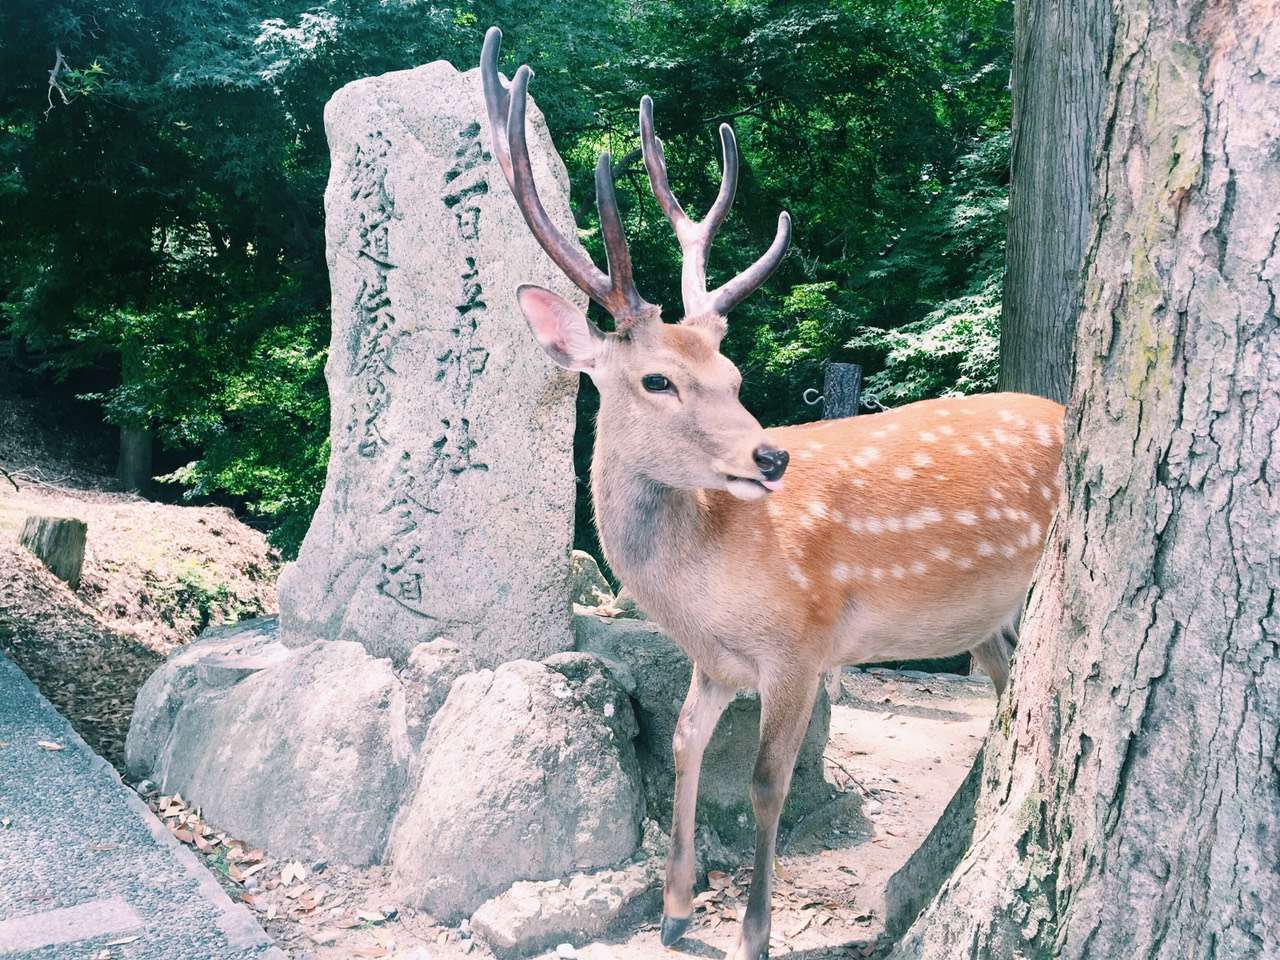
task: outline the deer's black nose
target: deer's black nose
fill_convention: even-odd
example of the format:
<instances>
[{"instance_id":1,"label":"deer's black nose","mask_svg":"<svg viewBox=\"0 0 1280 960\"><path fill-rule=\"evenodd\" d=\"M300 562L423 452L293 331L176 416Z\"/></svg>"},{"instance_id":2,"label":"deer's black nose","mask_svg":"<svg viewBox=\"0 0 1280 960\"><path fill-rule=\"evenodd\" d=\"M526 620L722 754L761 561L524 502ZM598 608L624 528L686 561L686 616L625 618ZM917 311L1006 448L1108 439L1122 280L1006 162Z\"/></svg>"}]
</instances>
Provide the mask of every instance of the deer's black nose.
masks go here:
<instances>
[{"instance_id":1,"label":"deer's black nose","mask_svg":"<svg viewBox=\"0 0 1280 960\"><path fill-rule=\"evenodd\" d=\"M761 445L754 450L753 457L754 461L766 480L773 481L779 480L783 475L789 463L789 455L787 451L766 445Z\"/></svg>"}]
</instances>

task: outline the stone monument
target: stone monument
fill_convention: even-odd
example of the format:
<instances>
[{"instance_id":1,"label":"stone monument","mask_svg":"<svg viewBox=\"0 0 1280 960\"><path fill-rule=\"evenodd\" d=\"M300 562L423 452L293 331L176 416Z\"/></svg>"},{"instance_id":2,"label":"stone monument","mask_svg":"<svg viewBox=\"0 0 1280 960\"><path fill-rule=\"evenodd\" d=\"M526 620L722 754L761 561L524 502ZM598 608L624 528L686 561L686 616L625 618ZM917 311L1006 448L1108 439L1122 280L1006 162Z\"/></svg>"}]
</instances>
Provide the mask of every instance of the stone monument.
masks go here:
<instances>
[{"instance_id":1,"label":"stone monument","mask_svg":"<svg viewBox=\"0 0 1280 960\"><path fill-rule=\"evenodd\" d=\"M331 452L325 489L297 560L284 571L279 584L282 639L291 647L319 639L353 641L401 666L417 643L441 637L470 652L481 667L521 658L538 659L573 647L567 584L574 517L572 446L577 378L546 362L516 305L515 288L526 281L546 286L585 308L586 298L561 275L531 236L491 154L479 73L436 62L414 69L354 81L334 95L324 113L332 164L325 200L327 253L332 289L332 337L326 373L331 399ZM530 105L529 150L543 203L563 233L574 236L566 169L552 146L541 112Z\"/></svg>"}]
</instances>

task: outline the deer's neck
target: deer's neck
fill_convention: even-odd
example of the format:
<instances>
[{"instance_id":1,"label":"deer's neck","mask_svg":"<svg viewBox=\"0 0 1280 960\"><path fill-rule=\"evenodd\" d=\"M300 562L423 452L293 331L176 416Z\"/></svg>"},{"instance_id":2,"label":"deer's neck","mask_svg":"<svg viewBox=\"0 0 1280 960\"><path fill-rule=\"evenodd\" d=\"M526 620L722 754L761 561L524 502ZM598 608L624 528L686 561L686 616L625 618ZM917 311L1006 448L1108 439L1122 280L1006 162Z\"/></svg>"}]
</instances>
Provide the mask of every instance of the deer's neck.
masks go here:
<instances>
[{"instance_id":1,"label":"deer's neck","mask_svg":"<svg viewBox=\"0 0 1280 960\"><path fill-rule=\"evenodd\" d=\"M646 609L668 612L679 597L699 593L698 587L707 577L706 557L714 525L708 506L697 491L676 489L655 482L646 475L641 464L629 462L621 450L607 439L597 436L592 467L592 493L597 527L605 556L615 573Z\"/></svg>"}]
</instances>

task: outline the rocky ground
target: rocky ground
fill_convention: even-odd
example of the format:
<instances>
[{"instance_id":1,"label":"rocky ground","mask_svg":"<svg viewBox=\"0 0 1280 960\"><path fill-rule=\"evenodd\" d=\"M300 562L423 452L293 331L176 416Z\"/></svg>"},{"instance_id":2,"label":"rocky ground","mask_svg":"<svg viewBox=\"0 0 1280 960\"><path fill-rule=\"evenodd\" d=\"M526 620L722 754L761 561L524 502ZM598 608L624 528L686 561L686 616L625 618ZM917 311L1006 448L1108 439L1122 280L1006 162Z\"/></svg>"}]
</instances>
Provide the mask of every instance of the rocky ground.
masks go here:
<instances>
[{"instance_id":1,"label":"rocky ground","mask_svg":"<svg viewBox=\"0 0 1280 960\"><path fill-rule=\"evenodd\" d=\"M773 958L877 957L884 916L883 892L888 879L919 844L966 773L994 712L995 696L986 679L872 669L846 672L842 700L832 707L831 739L826 754L832 801L795 829L779 857L775 899ZM249 904L280 947L294 960L345 960L352 957L384 957L408 960L452 960L493 955L467 925L443 926L421 912L400 907L388 871L382 868L358 870L311 860L277 861L206 824L181 798L150 796L151 805L180 838L201 852L233 897ZM674 952L719 958L733 947L750 877L749 867L711 871L692 928ZM644 914L597 942L542 953L543 958L575 956L590 960L656 960L673 955L658 944L656 898L651 899Z\"/></svg>"}]
</instances>

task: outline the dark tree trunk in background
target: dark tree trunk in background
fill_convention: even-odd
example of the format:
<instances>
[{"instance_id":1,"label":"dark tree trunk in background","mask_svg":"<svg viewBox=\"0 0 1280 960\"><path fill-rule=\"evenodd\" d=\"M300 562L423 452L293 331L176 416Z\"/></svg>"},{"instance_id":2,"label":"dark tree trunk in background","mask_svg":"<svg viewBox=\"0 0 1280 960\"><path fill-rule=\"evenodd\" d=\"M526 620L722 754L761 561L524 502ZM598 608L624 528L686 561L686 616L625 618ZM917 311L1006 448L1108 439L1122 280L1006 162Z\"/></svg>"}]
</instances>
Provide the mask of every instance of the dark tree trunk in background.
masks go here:
<instances>
[{"instance_id":1,"label":"dark tree trunk in background","mask_svg":"<svg viewBox=\"0 0 1280 960\"><path fill-rule=\"evenodd\" d=\"M152 483L153 455L153 439L149 422L144 421L122 424L119 429L119 441L117 471L117 478L123 489L148 494ZM121 370L122 382L126 385L138 379L138 359L136 345L126 344L121 351Z\"/></svg>"},{"instance_id":2,"label":"dark tree trunk in background","mask_svg":"<svg viewBox=\"0 0 1280 960\"><path fill-rule=\"evenodd\" d=\"M1013 108L1010 204L1002 319L999 389L1039 394L1065 403L1071 385L1073 348L1080 293L1081 267L1091 224L1092 169L1113 32L1113 17L1109 0L1018 0L1015 9L1015 44L1012 81Z\"/></svg>"},{"instance_id":3,"label":"dark tree trunk in background","mask_svg":"<svg viewBox=\"0 0 1280 960\"><path fill-rule=\"evenodd\" d=\"M1272 2L1124 0L1117 4L1116 51L1110 63L1097 182L1101 215L1090 239L1066 447L1066 492L1027 611L1012 685L988 739L972 843L957 868L899 945L894 957L930 960L989 957L1261 960L1280 956L1280 756L1280 318L1280 37Z\"/></svg>"}]
</instances>

